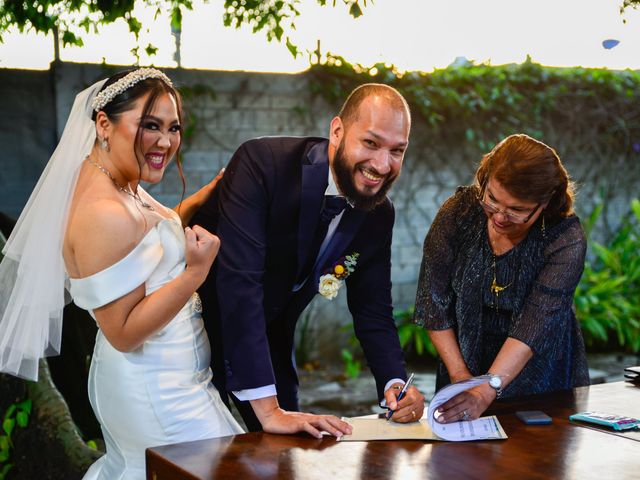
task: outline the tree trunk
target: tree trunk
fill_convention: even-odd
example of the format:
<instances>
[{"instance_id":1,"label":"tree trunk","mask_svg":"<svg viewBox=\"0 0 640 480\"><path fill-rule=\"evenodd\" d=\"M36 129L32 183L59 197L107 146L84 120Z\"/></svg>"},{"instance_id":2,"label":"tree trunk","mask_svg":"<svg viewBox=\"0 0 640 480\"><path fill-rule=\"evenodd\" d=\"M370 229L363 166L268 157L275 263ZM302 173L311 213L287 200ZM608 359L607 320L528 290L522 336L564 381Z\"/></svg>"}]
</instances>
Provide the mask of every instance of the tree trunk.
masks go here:
<instances>
[{"instance_id":1,"label":"tree trunk","mask_svg":"<svg viewBox=\"0 0 640 480\"><path fill-rule=\"evenodd\" d=\"M104 453L89 448L83 440L72 418L66 402L52 381L46 360L40 360L38 382L25 381L3 374L0 383L0 405L3 415L9 405L26 397L30 398L33 402L31 415L28 426L24 429L16 427L12 436L15 447L9 460L14 466L8 478L36 478L44 480L80 479L89 466Z\"/></svg>"}]
</instances>

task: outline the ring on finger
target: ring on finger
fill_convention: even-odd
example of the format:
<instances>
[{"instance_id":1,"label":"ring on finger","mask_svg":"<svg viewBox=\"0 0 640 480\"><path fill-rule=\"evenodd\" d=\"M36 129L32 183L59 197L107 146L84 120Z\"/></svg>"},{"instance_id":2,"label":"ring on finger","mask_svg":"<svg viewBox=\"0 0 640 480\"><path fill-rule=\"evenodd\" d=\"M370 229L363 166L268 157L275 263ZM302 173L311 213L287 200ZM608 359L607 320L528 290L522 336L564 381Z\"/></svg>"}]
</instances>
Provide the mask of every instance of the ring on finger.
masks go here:
<instances>
[{"instance_id":1,"label":"ring on finger","mask_svg":"<svg viewBox=\"0 0 640 480\"><path fill-rule=\"evenodd\" d=\"M470 419L471 417L471 415L465 410L464 410L461 415L461 419L462 421L466 421Z\"/></svg>"},{"instance_id":2,"label":"ring on finger","mask_svg":"<svg viewBox=\"0 0 640 480\"><path fill-rule=\"evenodd\" d=\"M415 411L411 410L413 411L411 411L412 419L415 419L416 418L416 414Z\"/></svg>"},{"instance_id":3,"label":"ring on finger","mask_svg":"<svg viewBox=\"0 0 640 480\"><path fill-rule=\"evenodd\" d=\"M397 390L402 390L403 387L398 385L394 385L393 387L392 385L392 389Z\"/></svg>"}]
</instances>

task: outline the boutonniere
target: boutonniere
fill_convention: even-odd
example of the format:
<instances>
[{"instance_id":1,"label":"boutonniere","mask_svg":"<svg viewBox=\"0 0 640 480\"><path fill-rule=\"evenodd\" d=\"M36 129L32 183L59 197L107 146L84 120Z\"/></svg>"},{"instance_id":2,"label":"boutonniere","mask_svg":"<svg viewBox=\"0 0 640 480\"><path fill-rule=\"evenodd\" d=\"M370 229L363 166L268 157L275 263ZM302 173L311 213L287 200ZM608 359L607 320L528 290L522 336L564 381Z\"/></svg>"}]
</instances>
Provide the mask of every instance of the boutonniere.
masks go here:
<instances>
[{"instance_id":1,"label":"boutonniere","mask_svg":"<svg viewBox=\"0 0 640 480\"><path fill-rule=\"evenodd\" d=\"M330 300L336 297L338 292L342 285L344 280L355 270L359 253L355 252L350 255L342 257L329 269L320 277L319 281L318 292L324 297Z\"/></svg>"}]
</instances>

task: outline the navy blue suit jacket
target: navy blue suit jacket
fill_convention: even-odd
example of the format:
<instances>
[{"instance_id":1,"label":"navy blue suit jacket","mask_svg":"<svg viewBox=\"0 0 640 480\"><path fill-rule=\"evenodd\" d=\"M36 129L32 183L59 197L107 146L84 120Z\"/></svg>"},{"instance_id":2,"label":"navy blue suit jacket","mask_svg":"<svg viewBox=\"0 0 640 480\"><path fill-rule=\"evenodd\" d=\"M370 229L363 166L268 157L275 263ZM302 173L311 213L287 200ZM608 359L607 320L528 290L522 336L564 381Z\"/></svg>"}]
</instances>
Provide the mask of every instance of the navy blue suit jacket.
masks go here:
<instances>
[{"instance_id":1,"label":"navy blue suit jacket","mask_svg":"<svg viewBox=\"0 0 640 480\"><path fill-rule=\"evenodd\" d=\"M230 391L255 388L275 383L281 406L287 409L297 409L297 377L293 356L295 325L299 316L317 292L319 276L341 257L356 252L360 254L355 270L346 280L348 305L353 318L355 331L376 381L379 398L386 382L393 378L406 378L402 353L392 315L390 256L394 210L388 198L371 212L347 209L319 265L299 291L292 292L301 273L319 217L328 177L327 140L322 138L264 137L246 142L235 152L214 194L191 220L217 234L221 240L220 251L208 278L199 291L203 302L205 324L212 344L212 363L214 382L219 389Z\"/></svg>"}]
</instances>

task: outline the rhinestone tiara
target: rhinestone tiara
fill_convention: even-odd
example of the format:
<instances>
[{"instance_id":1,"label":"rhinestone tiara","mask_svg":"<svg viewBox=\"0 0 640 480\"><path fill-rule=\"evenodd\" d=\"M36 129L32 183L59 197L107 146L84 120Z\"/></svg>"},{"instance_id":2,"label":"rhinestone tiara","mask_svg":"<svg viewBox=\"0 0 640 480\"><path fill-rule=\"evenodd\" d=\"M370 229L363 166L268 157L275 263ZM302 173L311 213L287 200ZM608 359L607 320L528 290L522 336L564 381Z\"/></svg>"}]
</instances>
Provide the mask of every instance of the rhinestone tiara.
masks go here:
<instances>
[{"instance_id":1,"label":"rhinestone tiara","mask_svg":"<svg viewBox=\"0 0 640 480\"><path fill-rule=\"evenodd\" d=\"M101 110L118 95L122 93L136 84L146 79L153 78L161 79L167 84L172 87L173 85L170 79L162 72L154 68L141 68L131 72L107 87L98 93L92 102L91 106L96 113Z\"/></svg>"}]
</instances>

